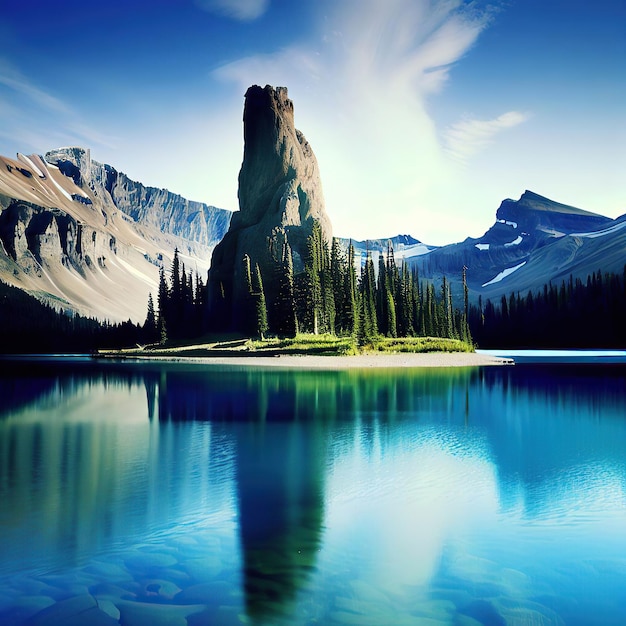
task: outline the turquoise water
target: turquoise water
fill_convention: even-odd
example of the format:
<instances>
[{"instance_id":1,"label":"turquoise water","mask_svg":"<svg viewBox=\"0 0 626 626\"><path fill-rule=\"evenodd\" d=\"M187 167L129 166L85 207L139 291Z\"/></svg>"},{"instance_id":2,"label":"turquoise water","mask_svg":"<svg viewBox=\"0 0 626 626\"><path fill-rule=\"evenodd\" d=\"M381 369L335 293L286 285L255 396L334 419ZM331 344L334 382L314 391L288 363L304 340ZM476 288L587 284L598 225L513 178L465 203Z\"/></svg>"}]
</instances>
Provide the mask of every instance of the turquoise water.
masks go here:
<instances>
[{"instance_id":1,"label":"turquoise water","mask_svg":"<svg viewBox=\"0 0 626 626\"><path fill-rule=\"evenodd\" d=\"M98 363L79 359L0 360L0 624L92 625L215 624L455 624L626 624L626 370L622 365L532 366L444 369L325 371L312 372L173 364Z\"/></svg>"},{"instance_id":2,"label":"turquoise water","mask_svg":"<svg viewBox=\"0 0 626 626\"><path fill-rule=\"evenodd\" d=\"M626 350L570 349L556 349L552 350L540 349L488 349L484 350L477 350L477 353L513 359L516 364L544 364L548 363L571 364L626 364Z\"/></svg>"}]
</instances>

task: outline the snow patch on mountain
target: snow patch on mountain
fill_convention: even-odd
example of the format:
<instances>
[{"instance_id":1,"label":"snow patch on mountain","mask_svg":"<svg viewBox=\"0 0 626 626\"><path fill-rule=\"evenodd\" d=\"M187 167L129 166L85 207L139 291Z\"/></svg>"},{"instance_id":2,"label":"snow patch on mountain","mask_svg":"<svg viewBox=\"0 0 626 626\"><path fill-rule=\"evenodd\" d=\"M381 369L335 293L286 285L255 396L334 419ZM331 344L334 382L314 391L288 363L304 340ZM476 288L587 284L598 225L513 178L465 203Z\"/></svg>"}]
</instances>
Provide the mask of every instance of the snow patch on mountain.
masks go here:
<instances>
[{"instance_id":1,"label":"snow patch on mountain","mask_svg":"<svg viewBox=\"0 0 626 626\"><path fill-rule=\"evenodd\" d=\"M19 161L21 161L27 165L36 173L39 178L45 178L45 175L30 158L18 152L17 157Z\"/></svg>"},{"instance_id":2,"label":"snow patch on mountain","mask_svg":"<svg viewBox=\"0 0 626 626\"><path fill-rule=\"evenodd\" d=\"M395 256L406 259L427 254L431 252L433 248L426 245L427 244L419 243L418 244L408 245L407 246L400 244L397 251L394 251Z\"/></svg>"},{"instance_id":3,"label":"snow patch on mountain","mask_svg":"<svg viewBox=\"0 0 626 626\"><path fill-rule=\"evenodd\" d=\"M53 176L51 176L50 179L54 185L61 193L66 198L71 201L73 200L72 196L55 180Z\"/></svg>"},{"instance_id":4,"label":"snow patch on mountain","mask_svg":"<svg viewBox=\"0 0 626 626\"><path fill-rule=\"evenodd\" d=\"M116 260L118 264L128 272L144 282L153 288L156 288L156 284L152 277L149 276L137 269L132 265L121 258L117 257Z\"/></svg>"},{"instance_id":5,"label":"snow patch on mountain","mask_svg":"<svg viewBox=\"0 0 626 626\"><path fill-rule=\"evenodd\" d=\"M479 243L474 246L479 250L489 250L490 246L490 244L486 243Z\"/></svg>"},{"instance_id":6,"label":"snow patch on mountain","mask_svg":"<svg viewBox=\"0 0 626 626\"><path fill-rule=\"evenodd\" d=\"M516 229L518 226L517 222L505 220L506 219L498 219L497 222L500 223L510 226Z\"/></svg>"},{"instance_id":7,"label":"snow patch on mountain","mask_svg":"<svg viewBox=\"0 0 626 626\"><path fill-rule=\"evenodd\" d=\"M616 232L626 227L626 221L619 223L614 225L608 228L597 231L588 232L582 233L573 233L569 236L575 237L592 238L596 238L605 236Z\"/></svg>"},{"instance_id":8,"label":"snow patch on mountain","mask_svg":"<svg viewBox=\"0 0 626 626\"><path fill-rule=\"evenodd\" d=\"M526 261L523 262L513 267L505 269L497 275L491 280L483 284L482 287L485 287L497 283L501 281L508 276L512 274L518 270L526 264Z\"/></svg>"},{"instance_id":9,"label":"snow patch on mountain","mask_svg":"<svg viewBox=\"0 0 626 626\"><path fill-rule=\"evenodd\" d=\"M522 236L518 236L516 239L510 242L504 244L505 248L506 247L516 246L522 243L523 239L523 237Z\"/></svg>"}]
</instances>

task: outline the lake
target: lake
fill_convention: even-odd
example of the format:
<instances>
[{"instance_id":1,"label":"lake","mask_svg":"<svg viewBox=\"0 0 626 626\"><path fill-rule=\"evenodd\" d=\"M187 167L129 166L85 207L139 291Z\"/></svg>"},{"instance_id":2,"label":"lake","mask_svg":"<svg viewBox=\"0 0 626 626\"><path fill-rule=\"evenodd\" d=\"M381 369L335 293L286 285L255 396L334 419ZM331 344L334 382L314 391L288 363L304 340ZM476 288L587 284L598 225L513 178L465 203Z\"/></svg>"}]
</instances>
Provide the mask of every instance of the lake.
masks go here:
<instances>
[{"instance_id":1,"label":"lake","mask_svg":"<svg viewBox=\"0 0 626 626\"><path fill-rule=\"evenodd\" d=\"M173 363L100 362L78 358L0 359L0 623L57 626L252 624L391 625L626 624L626 367L622 365L518 365L506 367L315 371Z\"/></svg>"}]
</instances>

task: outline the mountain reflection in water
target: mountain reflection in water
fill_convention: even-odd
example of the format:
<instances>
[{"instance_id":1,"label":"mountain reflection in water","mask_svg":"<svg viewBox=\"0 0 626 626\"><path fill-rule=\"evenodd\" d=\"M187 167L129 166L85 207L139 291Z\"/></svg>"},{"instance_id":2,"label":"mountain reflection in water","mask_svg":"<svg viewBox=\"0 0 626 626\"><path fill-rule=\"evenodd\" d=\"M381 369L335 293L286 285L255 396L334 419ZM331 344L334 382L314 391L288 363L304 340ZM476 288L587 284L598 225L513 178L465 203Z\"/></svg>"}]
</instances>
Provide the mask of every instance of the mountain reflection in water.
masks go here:
<instances>
[{"instance_id":1,"label":"mountain reflection in water","mask_svg":"<svg viewBox=\"0 0 626 626\"><path fill-rule=\"evenodd\" d=\"M95 594L103 561L116 564L121 611L137 611L144 603L202 607L195 624L224 619L224 610L244 611L254 623L341 623L345 616L381 612L380 620L431 615L437 601L444 622L462 614L486 623L510 610L510 596L527 612L541 589L552 598L541 610L548 617L563 596L560 619L574 615L573 597L582 616L607 604L607 618L622 619L626 611L612 596L609 601L579 572L559 589L548 559L604 558L626 545L620 522L626 521L626 471L623 452L626 441L626 378L622 367L527 366L453 369L312 371L149 363L0 360L0 554L0 617L20 624L16 600L57 572L72 572L73 585ZM482 577L492 580L514 566L542 579L537 589L493 587L497 592L486 610ZM148 570L140 556L156 542L170 558ZM73 595L69 586L39 593L57 603ZM604 582L604 593L626 580L626 571L612 564L613 583ZM140 591L165 582L175 589L167 598ZM538 550L552 536L561 548ZM468 560L468 545L477 557Z\"/></svg>"}]
</instances>

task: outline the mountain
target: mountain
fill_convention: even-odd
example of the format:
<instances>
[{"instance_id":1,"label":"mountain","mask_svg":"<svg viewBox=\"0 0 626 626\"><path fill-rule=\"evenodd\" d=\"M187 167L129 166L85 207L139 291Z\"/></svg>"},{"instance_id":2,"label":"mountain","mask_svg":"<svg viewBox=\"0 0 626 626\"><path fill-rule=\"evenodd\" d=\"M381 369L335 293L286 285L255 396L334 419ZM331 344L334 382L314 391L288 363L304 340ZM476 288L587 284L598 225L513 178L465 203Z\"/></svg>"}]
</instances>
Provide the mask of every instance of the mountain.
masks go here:
<instances>
[{"instance_id":1,"label":"mountain","mask_svg":"<svg viewBox=\"0 0 626 626\"><path fill-rule=\"evenodd\" d=\"M293 270L297 273L304 269L304 259L308 256L307 239L312 232L314 223L320 224L323 239L330 244L332 237L330 220L326 214L318 165L312 149L302 133L295 128L293 105L286 88L254 85L245 94L244 117L244 155L239 177L239 211L234 213L228 231L213 253L209 275L209 303L211 317L219 328L235 330L239 328L242 303L249 294L244 270L243 259L245 255L249 256L252 269L258 264L264 285L270 328L277 328L271 316L280 297L279 276L282 266L287 264L287 249L293 257Z\"/></svg>"},{"instance_id":2,"label":"mountain","mask_svg":"<svg viewBox=\"0 0 626 626\"><path fill-rule=\"evenodd\" d=\"M397 235L390 238L385 238L366 240L361 241L345 238L340 238L341 245L346 249L351 243L354 249L356 258L360 258L364 260L368 252L377 257L378 254L386 255L390 243L393 248L395 259L402 259L409 260L415 257L430 253L438 247L436 246L428 245L416 239L410 235Z\"/></svg>"},{"instance_id":3,"label":"mountain","mask_svg":"<svg viewBox=\"0 0 626 626\"><path fill-rule=\"evenodd\" d=\"M471 298L497 299L512 292L526 293L530 290L537 290L549 281L558 284L572 275L586 280L587 275L600 269L604 272L622 272L626 261L626 215L613 220L607 217L553 201L527 190L517 201L509 199L503 201L497 211L495 224L481 237L437 248L425 255L410 259L411 264L419 269L421 278L438 279L445 274L452 283L457 297L461 297L461 278L463 267L467 268L467 282Z\"/></svg>"},{"instance_id":4,"label":"mountain","mask_svg":"<svg viewBox=\"0 0 626 626\"><path fill-rule=\"evenodd\" d=\"M123 173L108 165L91 160L90 151L73 147L54 150L46 153L45 161L56 166L79 186L87 186L106 204L110 199L115 208L119 209L139 224L151 227L161 232L171 234L212 249L227 230L232 213L203 203L188 200L167 190L145 186L130 179Z\"/></svg>"},{"instance_id":5,"label":"mountain","mask_svg":"<svg viewBox=\"0 0 626 626\"><path fill-rule=\"evenodd\" d=\"M45 156L17 154L17 160L0 156L0 279L21 289L58 308L112 321L144 321L149 292L156 296L160 266L168 267L176 246L188 268L205 273L213 247L223 237L230 221L230 212L187 200L166 190L144 186L111 167L91 159L89 150L73 147L49 151Z\"/></svg>"}]
</instances>

